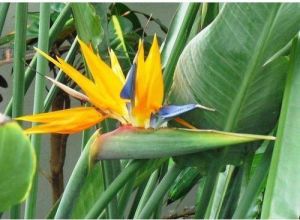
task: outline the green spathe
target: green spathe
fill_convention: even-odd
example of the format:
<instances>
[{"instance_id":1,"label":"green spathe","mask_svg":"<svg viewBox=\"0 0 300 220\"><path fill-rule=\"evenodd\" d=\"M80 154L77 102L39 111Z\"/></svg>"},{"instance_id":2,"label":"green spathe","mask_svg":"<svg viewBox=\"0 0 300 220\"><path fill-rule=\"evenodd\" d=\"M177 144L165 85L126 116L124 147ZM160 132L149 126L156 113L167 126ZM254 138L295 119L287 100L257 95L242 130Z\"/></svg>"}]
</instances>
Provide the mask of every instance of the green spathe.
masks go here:
<instances>
[{"instance_id":1,"label":"green spathe","mask_svg":"<svg viewBox=\"0 0 300 220\"><path fill-rule=\"evenodd\" d=\"M176 156L199 152L201 151L214 149L225 146L261 140L273 140L276 138L270 136L243 134L224 132L213 130L180 129L171 128L151 129L136 128L129 126L124 126L114 131L101 135L97 139L94 143L91 149L91 155L97 159L146 159Z\"/></svg>"}]
</instances>

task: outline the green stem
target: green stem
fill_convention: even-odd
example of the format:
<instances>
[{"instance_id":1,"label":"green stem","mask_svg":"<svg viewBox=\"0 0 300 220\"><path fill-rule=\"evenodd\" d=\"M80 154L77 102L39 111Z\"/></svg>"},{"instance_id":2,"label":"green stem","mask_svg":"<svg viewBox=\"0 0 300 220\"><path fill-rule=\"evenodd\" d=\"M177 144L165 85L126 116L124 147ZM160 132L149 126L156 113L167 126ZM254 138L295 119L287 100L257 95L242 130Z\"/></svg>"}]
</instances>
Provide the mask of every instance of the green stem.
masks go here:
<instances>
[{"instance_id":1,"label":"green stem","mask_svg":"<svg viewBox=\"0 0 300 220\"><path fill-rule=\"evenodd\" d=\"M92 136L84 149L81 154L79 160L78 160L70 177L67 185L63 194L55 215L55 219L59 219L71 217L70 216L72 212L72 209L80 193L80 189L83 184L86 177L88 173L89 167L89 151L91 144L93 144L95 140L98 135L98 131L96 131Z\"/></svg>"},{"instance_id":2,"label":"green stem","mask_svg":"<svg viewBox=\"0 0 300 220\"><path fill-rule=\"evenodd\" d=\"M262 189L263 185L268 175L268 171L269 169L272 156L273 148L273 143L270 143L268 147L264 153L257 168L250 181L239 202L239 204L233 215L232 219L239 219L248 218L247 214L249 210L253 205L257 199L258 196Z\"/></svg>"},{"instance_id":3,"label":"green stem","mask_svg":"<svg viewBox=\"0 0 300 220\"><path fill-rule=\"evenodd\" d=\"M233 175L235 171L237 168L232 165L229 165L227 171L224 173L226 174L225 181L219 187L218 191L220 191L221 192L219 198L215 198L218 197L218 194L216 190L212 195L212 200L214 201L216 208L216 216L218 216L220 212L224 202L226 195L228 195L228 188L230 184L233 181L234 177ZM218 183L217 184L218 186Z\"/></svg>"},{"instance_id":4,"label":"green stem","mask_svg":"<svg viewBox=\"0 0 300 220\"><path fill-rule=\"evenodd\" d=\"M109 160L104 160L106 161L101 161L103 176L105 187L105 189L107 189L114 179L113 170L113 161ZM116 219L117 217L118 208L117 205L117 199L118 198L114 197L111 202L107 205L107 218L110 219Z\"/></svg>"},{"instance_id":5,"label":"green stem","mask_svg":"<svg viewBox=\"0 0 300 220\"><path fill-rule=\"evenodd\" d=\"M102 194L88 213L85 217L85 219L93 219L98 217L103 210L107 205L107 203L113 199L121 188L122 188L127 181L131 178L133 174L137 172L138 170L143 168L143 165L147 162L144 160L135 160L129 164L119 175L108 187Z\"/></svg>"},{"instance_id":6,"label":"green stem","mask_svg":"<svg viewBox=\"0 0 300 220\"><path fill-rule=\"evenodd\" d=\"M130 196L133 190L135 181L136 179L136 174L133 174L132 178L128 181L120 194L118 204L118 214L117 218L122 219L124 219L124 216L125 210L127 206L128 202L130 198Z\"/></svg>"},{"instance_id":7,"label":"green stem","mask_svg":"<svg viewBox=\"0 0 300 220\"><path fill-rule=\"evenodd\" d=\"M69 18L71 11L71 9L69 3L68 3L62 11L59 16L55 21L52 26L49 32L49 45L52 45L57 37L59 32L63 29L64 25ZM25 88L24 92L26 93L30 86L35 76L35 69L37 61L37 55L35 55L32 59L28 67L25 72ZM11 98L5 110L5 115L9 115L8 116L12 115L12 98Z\"/></svg>"},{"instance_id":8,"label":"green stem","mask_svg":"<svg viewBox=\"0 0 300 220\"><path fill-rule=\"evenodd\" d=\"M159 173L157 169L150 177L145 189L138 205L134 216L133 218L136 219L139 215L146 203L149 199L155 187L158 180L158 175Z\"/></svg>"},{"instance_id":9,"label":"green stem","mask_svg":"<svg viewBox=\"0 0 300 220\"><path fill-rule=\"evenodd\" d=\"M101 162L102 166L104 183L105 183L105 190L111 184L118 175L120 173L116 173L116 172L118 165L120 168L120 161L118 160L102 160ZM118 204L117 197L114 197L109 203L107 207L106 217L110 219L113 219L118 218ZM102 124L103 131L104 133L112 131L116 128L116 124L115 120L110 119L106 119Z\"/></svg>"},{"instance_id":10,"label":"green stem","mask_svg":"<svg viewBox=\"0 0 300 220\"><path fill-rule=\"evenodd\" d=\"M14 54L13 71L14 69L13 78L13 102L12 117L17 117L23 115L24 92L24 75L25 65L24 61L26 48L26 37L27 21L27 17L28 3L18 3L16 6L16 17L15 30L16 30L14 42ZM14 219L20 218L20 204L13 206L11 210L10 217Z\"/></svg>"},{"instance_id":11,"label":"green stem","mask_svg":"<svg viewBox=\"0 0 300 220\"><path fill-rule=\"evenodd\" d=\"M210 168L208 176L206 178L205 183L203 189L201 188L202 191L200 200L196 205L196 209L195 218L200 219L198 218L203 219L205 215L207 207L210 202L211 197L214 190L215 184L219 174L219 164L218 162L216 166L216 164L212 164L212 165Z\"/></svg>"},{"instance_id":12,"label":"green stem","mask_svg":"<svg viewBox=\"0 0 300 220\"><path fill-rule=\"evenodd\" d=\"M0 36L1 36L3 28L4 27L5 21L9 7L10 3L1 3L0 6Z\"/></svg>"},{"instance_id":13,"label":"green stem","mask_svg":"<svg viewBox=\"0 0 300 220\"><path fill-rule=\"evenodd\" d=\"M174 72L177 62L182 51L183 50L189 36L188 34L192 27L200 5L200 3L181 3L179 7L178 11L170 26L165 42L166 42L163 48L161 58L162 56L162 65L164 69L164 82L165 94L167 94L171 86L173 79Z\"/></svg>"},{"instance_id":14,"label":"green stem","mask_svg":"<svg viewBox=\"0 0 300 220\"><path fill-rule=\"evenodd\" d=\"M153 193L145 205L141 212L138 216L137 218L142 219L148 218L150 217L157 206L157 205L163 198L170 188L170 187L181 171L180 167L175 164L167 173L159 184L155 189Z\"/></svg>"},{"instance_id":15,"label":"green stem","mask_svg":"<svg viewBox=\"0 0 300 220\"><path fill-rule=\"evenodd\" d=\"M36 75L35 88L34 102L33 113L35 114L39 113L43 111L43 107L45 82L45 77L42 77L46 74L48 66L47 65L48 61L41 56L38 56L37 61L37 72L40 73ZM47 53L49 46L49 35L50 13L50 3L40 3L40 14L38 42L38 48L39 48ZM32 185L31 191L26 201L25 214L25 218L31 219L35 218L36 212L36 205L38 186L38 176L36 173ZM35 148L37 159L37 164L39 164L39 159L41 139L41 135L32 135L31 140L32 144ZM34 127L37 123L32 123Z\"/></svg>"},{"instance_id":16,"label":"green stem","mask_svg":"<svg viewBox=\"0 0 300 220\"><path fill-rule=\"evenodd\" d=\"M132 204L130 208L130 211L128 215L127 219L133 219L138 206L144 191L147 184L147 181L144 181L138 188Z\"/></svg>"},{"instance_id":17,"label":"green stem","mask_svg":"<svg viewBox=\"0 0 300 220\"><path fill-rule=\"evenodd\" d=\"M162 208L164 204L164 201L162 200L160 201L159 201L155 211L154 210L153 218L156 219L160 219ZM166 174L168 170L169 165L169 161L164 162L160 169L159 180L160 182Z\"/></svg>"},{"instance_id":18,"label":"green stem","mask_svg":"<svg viewBox=\"0 0 300 220\"><path fill-rule=\"evenodd\" d=\"M220 204L221 207L218 207L217 216L222 219L228 219L232 217L233 213L236 208L238 201L241 189L241 184L243 176L244 167L239 166L241 167L235 167L235 168L229 182L228 187L224 196L224 198Z\"/></svg>"},{"instance_id":19,"label":"green stem","mask_svg":"<svg viewBox=\"0 0 300 220\"><path fill-rule=\"evenodd\" d=\"M16 6L16 20L15 31L16 29L14 44L14 54L13 71L14 69L13 78L13 100L12 117L16 117L23 114L24 81L24 75L25 65L24 61L26 48L26 37L27 21L27 17L28 3L18 3Z\"/></svg>"}]
</instances>

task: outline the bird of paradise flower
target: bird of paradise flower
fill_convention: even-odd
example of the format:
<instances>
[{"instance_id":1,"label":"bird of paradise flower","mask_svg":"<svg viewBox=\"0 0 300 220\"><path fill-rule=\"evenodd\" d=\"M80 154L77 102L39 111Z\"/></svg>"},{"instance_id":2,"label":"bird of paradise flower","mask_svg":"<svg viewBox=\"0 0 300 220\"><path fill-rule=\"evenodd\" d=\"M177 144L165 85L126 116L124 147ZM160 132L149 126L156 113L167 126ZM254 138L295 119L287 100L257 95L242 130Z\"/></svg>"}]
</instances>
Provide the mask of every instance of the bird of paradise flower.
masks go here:
<instances>
[{"instance_id":1,"label":"bird of paradise flower","mask_svg":"<svg viewBox=\"0 0 300 220\"><path fill-rule=\"evenodd\" d=\"M156 128L179 115L197 108L202 108L208 110L214 110L198 104L176 105L167 105L163 106L164 92L162 71L160 53L160 49L155 35L147 59L144 58L144 53L143 42L140 40L137 54L129 71L125 80L125 78L115 53L111 49L110 53L111 67L108 66L101 58L99 54L94 53L93 49L79 39L78 40L84 57L89 70L92 76L92 80L89 79L59 57L56 60L37 48L36 51L58 67L74 81L81 89L85 95L66 86L50 78L49 79L63 90L78 99L92 103L90 107L77 107L69 109L20 117L16 120L20 120L43 123L30 128L24 131L29 134L36 133L54 133L69 134L78 132L93 126L107 118L112 118L117 120L123 125L130 125L135 127L150 128ZM189 126L186 122L179 119L178 121L183 124Z\"/></svg>"}]
</instances>

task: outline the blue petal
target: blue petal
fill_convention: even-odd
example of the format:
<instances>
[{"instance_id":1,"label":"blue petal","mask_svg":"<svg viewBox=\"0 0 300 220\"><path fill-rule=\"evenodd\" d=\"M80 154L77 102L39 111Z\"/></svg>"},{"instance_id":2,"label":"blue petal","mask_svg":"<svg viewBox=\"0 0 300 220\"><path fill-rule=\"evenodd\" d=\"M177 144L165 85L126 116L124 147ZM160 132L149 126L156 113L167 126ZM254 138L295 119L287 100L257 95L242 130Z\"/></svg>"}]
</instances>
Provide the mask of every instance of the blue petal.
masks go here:
<instances>
[{"instance_id":1,"label":"blue petal","mask_svg":"<svg viewBox=\"0 0 300 220\"><path fill-rule=\"evenodd\" d=\"M121 92L120 96L125 99L131 99L131 101L134 97L135 92L135 88L136 70L136 65L137 64L133 63L127 75L125 84Z\"/></svg>"},{"instance_id":2,"label":"blue petal","mask_svg":"<svg viewBox=\"0 0 300 220\"><path fill-rule=\"evenodd\" d=\"M169 119L192 110L196 108L202 108L208 110L214 111L214 110L198 104L188 104L186 105L172 105L164 106L159 110L158 115L160 117L164 119Z\"/></svg>"}]
</instances>

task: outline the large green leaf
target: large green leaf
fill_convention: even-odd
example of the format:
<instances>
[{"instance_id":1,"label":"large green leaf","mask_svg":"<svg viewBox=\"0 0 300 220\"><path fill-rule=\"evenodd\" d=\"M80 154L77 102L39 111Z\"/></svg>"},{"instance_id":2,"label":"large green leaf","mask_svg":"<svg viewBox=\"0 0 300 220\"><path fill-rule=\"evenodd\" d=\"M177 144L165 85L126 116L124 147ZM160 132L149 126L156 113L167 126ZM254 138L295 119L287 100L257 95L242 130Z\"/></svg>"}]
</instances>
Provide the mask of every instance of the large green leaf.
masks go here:
<instances>
[{"instance_id":1,"label":"large green leaf","mask_svg":"<svg viewBox=\"0 0 300 220\"><path fill-rule=\"evenodd\" d=\"M277 119L282 96L287 63L285 59L280 57L264 65L272 55L287 44L300 28L300 4L265 4L227 3L223 7L216 19L206 28L197 35L187 46L181 56L175 74L175 78L170 99L171 103L189 103L197 102L216 109L216 112L195 112L190 115L191 122L197 126L222 130L252 133L267 133L272 129Z\"/></svg>"},{"instance_id":2,"label":"large green leaf","mask_svg":"<svg viewBox=\"0 0 300 220\"><path fill-rule=\"evenodd\" d=\"M265 218L284 218L297 219L300 215L300 193L299 189L300 177L300 161L299 157L300 151L299 145L300 141L299 130L300 132L300 102L299 98L300 90L300 36L299 34L296 41L294 42L289 72L284 94L277 134L278 139L275 143L270 169L267 182L266 191L263 204L262 217Z\"/></svg>"},{"instance_id":3,"label":"large green leaf","mask_svg":"<svg viewBox=\"0 0 300 220\"><path fill-rule=\"evenodd\" d=\"M99 46L102 41L104 33L103 34L103 29L101 25L101 21L99 15L97 15L94 8L91 4L87 3L71 3L71 5L73 12L75 20L76 29L78 33L78 35L84 42L89 43L91 42L95 50L98 46Z\"/></svg>"},{"instance_id":4,"label":"large green leaf","mask_svg":"<svg viewBox=\"0 0 300 220\"><path fill-rule=\"evenodd\" d=\"M212 130L200 130L174 129L164 128L155 130L153 129L146 129L136 128L128 126L124 126L112 132L100 135L93 144L91 150L91 156L96 157L99 159L141 159L158 158L182 155L219 148L223 146L243 143L257 141L264 139L275 139L271 136L267 136L243 134L216 131Z\"/></svg>"},{"instance_id":5,"label":"large green leaf","mask_svg":"<svg viewBox=\"0 0 300 220\"><path fill-rule=\"evenodd\" d=\"M24 134L22 130L16 122L11 121L7 120L4 116L0 114L0 168L1 172L0 179L0 212L7 210L10 207L24 200L28 194L31 187L31 185L36 166L36 159L34 150L30 143L28 137Z\"/></svg>"}]
</instances>

